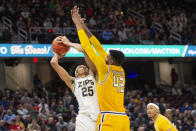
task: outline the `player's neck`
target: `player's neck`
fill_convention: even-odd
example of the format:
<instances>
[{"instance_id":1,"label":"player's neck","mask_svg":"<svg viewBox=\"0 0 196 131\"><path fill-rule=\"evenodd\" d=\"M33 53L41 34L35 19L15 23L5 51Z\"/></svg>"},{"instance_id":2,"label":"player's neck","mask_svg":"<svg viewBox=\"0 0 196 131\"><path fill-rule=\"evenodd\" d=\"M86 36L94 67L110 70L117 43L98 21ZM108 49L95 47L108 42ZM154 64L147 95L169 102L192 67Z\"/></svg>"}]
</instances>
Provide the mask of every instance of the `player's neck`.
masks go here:
<instances>
[{"instance_id":1,"label":"player's neck","mask_svg":"<svg viewBox=\"0 0 196 131\"><path fill-rule=\"evenodd\" d=\"M157 114L151 119L155 122L156 121L159 115L160 114Z\"/></svg>"},{"instance_id":2,"label":"player's neck","mask_svg":"<svg viewBox=\"0 0 196 131\"><path fill-rule=\"evenodd\" d=\"M85 75L81 75L78 77L83 78L87 76L88 75L83 74Z\"/></svg>"}]
</instances>

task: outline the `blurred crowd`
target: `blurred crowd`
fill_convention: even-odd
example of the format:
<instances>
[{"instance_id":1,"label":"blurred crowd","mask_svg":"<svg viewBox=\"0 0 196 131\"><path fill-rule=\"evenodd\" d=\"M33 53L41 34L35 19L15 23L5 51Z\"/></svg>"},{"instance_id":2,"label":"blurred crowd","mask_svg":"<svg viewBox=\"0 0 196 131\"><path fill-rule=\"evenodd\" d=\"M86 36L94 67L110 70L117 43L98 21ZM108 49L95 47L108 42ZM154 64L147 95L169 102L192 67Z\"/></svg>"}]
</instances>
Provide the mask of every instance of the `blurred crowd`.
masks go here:
<instances>
[{"instance_id":1,"label":"blurred crowd","mask_svg":"<svg viewBox=\"0 0 196 131\"><path fill-rule=\"evenodd\" d=\"M37 130L38 131L74 131L75 127L75 123L78 111L78 105L76 99L68 88L64 86L56 84L56 87L52 89L53 91L46 90L45 87L41 86L33 91L25 91L23 92L7 90L4 93L0 92L0 130L3 131L11 130L24 131L24 130L31 131ZM180 131L196 131L196 125L196 86L185 85L183 89L175 87L169 90L165 90L165 87L161 86L161 85L156 88L150 88L148 84L145 84L141 90L131 89L126 90L125 98L125 102L126 112L130 119L130 123L131 131L154 131L153 122L147 117L146 110L146 105L150 102L157 104L160 108L160 112L164 115L166 109L171 109L172 113L170 115L166 115L176 126ZM37 86L39 82L33 82ZM56 83L60 83L57 80Z\"/></svg>"},{"instance_id":2,"label":"blurred crowd","mask_svg":"<svg viewBox=\"0 0 196 131\"><path fill-rule=\"evenodd\" d=\"M13 30L17 33L18 28L22 28L28 32L30 36L32 41L36 41L36 40L40 43L50 43L55 36L56 35L62 34L74 36L72 40L77 40L77 35L75 30L69 29L74 27L73 23L71 19L70 12L74 5L79 5L82 16L86 18L89 27L103 43L145 44L196 44L196 13L194 6L185 2L182 2L182 0L171 0L173 1L165 0L164 1L158 0L120 0L122 1L114 0L67 0L16 0L18 1L10 0L0 0L0 16L5 16L12 20L13 24ZM181 42L171 37L171 31L181 34ZM138 17L134 17L130 14L130 10L136 11L136 15L141 14L145 17L141 19L137 19ZM157 29L153 22L158 22L162 26L161 30ZM44 30L39 28L33 28L31 31L32 34L29 33L31 27L44 27L48 30Z\"/></svg>"}]
</instances>

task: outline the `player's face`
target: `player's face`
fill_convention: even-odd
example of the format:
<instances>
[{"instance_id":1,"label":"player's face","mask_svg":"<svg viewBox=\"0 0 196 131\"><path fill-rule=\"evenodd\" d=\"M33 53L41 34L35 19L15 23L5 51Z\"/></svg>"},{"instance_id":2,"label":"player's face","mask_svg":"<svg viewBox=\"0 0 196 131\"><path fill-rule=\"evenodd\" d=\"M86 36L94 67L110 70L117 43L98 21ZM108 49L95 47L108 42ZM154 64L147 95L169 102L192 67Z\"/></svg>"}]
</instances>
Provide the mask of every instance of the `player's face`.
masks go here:
<instances>
[{"instance_id":1,"label":"player's face","mask_svg":"<svg viewBox=\"0 0 196 131\"><path fill-rule=\"evenodd\" d=\"M147 106L147 114L149 118L153 118L158 112L156 108L155 107L150 105L151 106Z\"/></svg>"},{"instance_id":2,"label":"player's face","mask_svg":"<svg viewBox=\"0 0 196 131\"><path fill-rule=\"evenodd\" d=\"M87 67L83 65L79 65L77 68L77 74L79 75L88 74L88 68Z\"/></svg>"}]
</instances>

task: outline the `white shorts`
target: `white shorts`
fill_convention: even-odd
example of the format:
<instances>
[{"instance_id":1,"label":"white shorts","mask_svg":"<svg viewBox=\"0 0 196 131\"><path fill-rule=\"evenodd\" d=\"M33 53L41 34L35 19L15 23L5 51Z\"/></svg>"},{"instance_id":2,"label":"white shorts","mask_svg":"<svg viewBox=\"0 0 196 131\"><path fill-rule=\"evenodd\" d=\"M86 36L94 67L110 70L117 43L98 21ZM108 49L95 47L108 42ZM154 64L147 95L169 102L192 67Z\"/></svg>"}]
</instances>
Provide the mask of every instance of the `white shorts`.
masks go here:
<instances>
[{"instance_id":1,"label":"white shorts","mask_svg":"<svg viewBox=\"0 0 196 131\"><path fill-rule=\"evenodd\" d=\"M92 119L91 118L91 117L85 114L78 114L78 116L76 118L76 126L75 131L96 131L96 124L98 122Z\"/></svg>"}]
</instances>

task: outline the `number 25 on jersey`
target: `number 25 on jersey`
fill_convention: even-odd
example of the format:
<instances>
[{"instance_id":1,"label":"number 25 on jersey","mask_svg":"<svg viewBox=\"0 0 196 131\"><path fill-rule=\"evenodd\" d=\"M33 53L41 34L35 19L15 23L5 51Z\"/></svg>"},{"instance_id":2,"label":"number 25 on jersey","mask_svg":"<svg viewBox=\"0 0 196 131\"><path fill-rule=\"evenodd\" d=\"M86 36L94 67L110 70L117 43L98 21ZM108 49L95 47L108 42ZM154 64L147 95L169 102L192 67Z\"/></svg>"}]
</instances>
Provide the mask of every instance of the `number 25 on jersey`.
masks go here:
<instances>
[{"instance_id":1,"label":"number 25 on jersey","mask_svg":"<svg viewBox=\"0 0 196 131\"><path fill-rule=\"evenodd\" d=\"M115 75L113 75L113 86L117 88L117 92L120 93L124 93L124 84L125 82L124 77Z\"/></svg>"}]
</instances>

